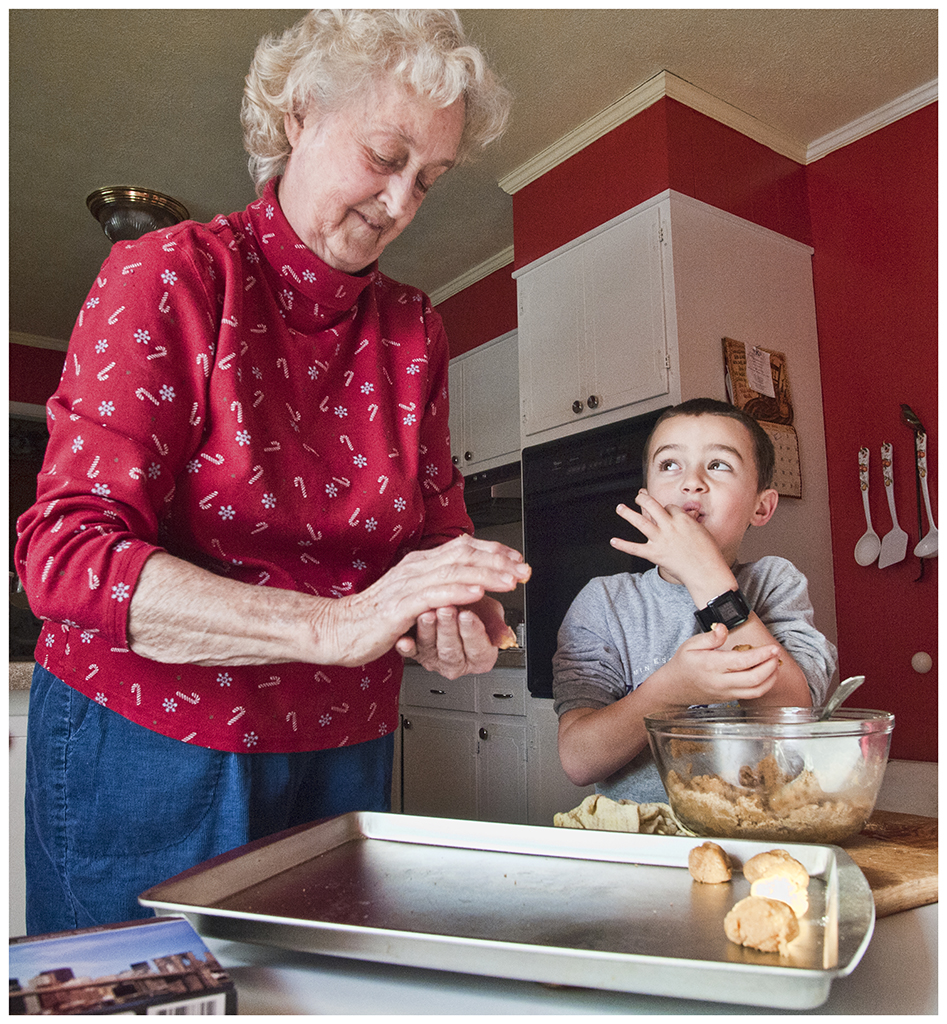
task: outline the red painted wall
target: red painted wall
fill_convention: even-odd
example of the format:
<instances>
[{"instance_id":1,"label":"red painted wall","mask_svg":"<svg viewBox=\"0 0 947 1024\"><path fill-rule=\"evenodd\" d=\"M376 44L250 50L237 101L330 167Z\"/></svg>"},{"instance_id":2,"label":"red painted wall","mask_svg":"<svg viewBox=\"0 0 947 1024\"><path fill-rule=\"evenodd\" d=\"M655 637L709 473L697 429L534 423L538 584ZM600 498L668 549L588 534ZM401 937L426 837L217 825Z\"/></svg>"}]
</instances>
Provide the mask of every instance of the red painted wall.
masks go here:
<instances>
[{"instance_id":1,"label":"red painted wall","mask_svg":"<svg viewBox=\"0 0 947 1024\"><path fill-rule=\"evenodd\" d=\"M920 418L929 435L928 459L935 522L937 518L937 107L935 103L815 162L807 167L815 253L813 261L825 419L841 673L868 675L856 703L896 711L892 757L937 760L937 559L927 560L920 580L920 562L910 554L918 536L913 433L901 422L900 403L907 402ZM857 450L862 443L871 449L869 500L874 528L882 536L891 525L882 479L879 447L884 440L893 443L895 501L900 524L911 536L907 560L884 569L857 566L852 550L865 527L857 473ZM909 660L916 651L927 651L934 659L934 668L927 676L914 673Z\"/></svg>"},{"instance_id":2,"label":"red painted wall","mask_svg":"<svg viewBox=\"0 0 947 1024\"><path fill-rule=\"evenodd\" d=\"M62 373L66 352L23 345L13 343L9 345L9 401L45 405L46 401L56 390Z\"/></svg>"},{"instance_id":3,"label":"red painted wall","mask_svg":"<svg viewBox=\"0 0 947 1024\"><path fill-rule=\"evenodd\" d=\"M437 311L442 316L447 334L451 358L460 355L516 328L517 324L517 306L516 285L512 277L513 265L509 264L437 305Z\"/></svg>"}]
</instances>

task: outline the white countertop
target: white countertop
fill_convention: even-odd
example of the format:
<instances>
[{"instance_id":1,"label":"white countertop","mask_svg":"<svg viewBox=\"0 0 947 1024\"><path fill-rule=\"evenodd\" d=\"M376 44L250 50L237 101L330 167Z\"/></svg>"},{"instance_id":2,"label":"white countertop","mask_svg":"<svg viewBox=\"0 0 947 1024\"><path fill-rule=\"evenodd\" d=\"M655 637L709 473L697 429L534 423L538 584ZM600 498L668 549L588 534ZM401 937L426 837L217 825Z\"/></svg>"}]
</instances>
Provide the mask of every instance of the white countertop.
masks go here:
<instances>
[{"instance_id":1,"label":"white countertop","mask_svg":"<svg viewBox=\"0 0 947 1024\"><path fill-rule=\"evenodd\" d=\"M555 988L541 984L419 969L207 939L207 943L237 985L239 1014L398 1015L463 1015L532 1014L557 1015L628 1014L782 1014L786 1013L880 1015L937 1013L937 904L878 919L869 947L851 975L834 981L827 1003L815 1009L803 1011L771 1010L759 1007L570 988Z\"/></svg>"}]
</instances>

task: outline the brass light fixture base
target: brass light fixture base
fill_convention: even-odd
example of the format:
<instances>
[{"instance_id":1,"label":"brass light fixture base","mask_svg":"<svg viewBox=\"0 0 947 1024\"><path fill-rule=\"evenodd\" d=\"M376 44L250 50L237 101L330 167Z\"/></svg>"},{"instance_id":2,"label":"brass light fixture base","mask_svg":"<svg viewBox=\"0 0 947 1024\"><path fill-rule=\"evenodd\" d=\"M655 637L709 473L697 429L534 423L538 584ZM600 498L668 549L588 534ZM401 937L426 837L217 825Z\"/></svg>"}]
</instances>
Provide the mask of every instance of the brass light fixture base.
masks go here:
<instances>
[{"instance_id":1,"label":"brass light fixture base","mask_svg":"<svg viewBox=\"0 0 947 1024\"><path fill-rule=\"evenodd\" d=\"M97 189L88 196L86 202L91 213L100 223L110 242L134 240L149 231L170 227L189 217L188 209L178 200L157 191L130 186L113 186Z\"/></svg>"}]
</instances>

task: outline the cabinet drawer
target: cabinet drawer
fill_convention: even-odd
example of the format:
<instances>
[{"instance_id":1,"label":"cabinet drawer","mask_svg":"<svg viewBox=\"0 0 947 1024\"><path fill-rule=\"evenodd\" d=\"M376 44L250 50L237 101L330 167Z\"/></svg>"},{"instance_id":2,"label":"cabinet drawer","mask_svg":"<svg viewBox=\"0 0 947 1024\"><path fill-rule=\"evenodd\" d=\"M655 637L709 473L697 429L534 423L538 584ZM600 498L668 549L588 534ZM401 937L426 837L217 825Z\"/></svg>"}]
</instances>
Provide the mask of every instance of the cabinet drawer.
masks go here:
<instances>
[{"instance_id":1,"label":"cabinet drawer","mask_svg":"<svg viewBox=\"0 0 947 1024\"><path fill-rule=\"evenodd\" d=\"M477 677L477 709L479 713L524 716L526 711L525 703L526 693L525 677L523 673L507 673L495 671L489 675Z\"/></svg>"},{"instance_id":2,"label":"cabinet drawer","mask_svg":"<svg viewBox=\"0 0 947 1024\"><path fill-rule=\"evenodd\" d=\"M476 708L476 694L473 677L466 677L451 681L422 669L418 671L405 672L402 686L401 701L402 705L473 712Z\"/></svg>"}]
</instances>

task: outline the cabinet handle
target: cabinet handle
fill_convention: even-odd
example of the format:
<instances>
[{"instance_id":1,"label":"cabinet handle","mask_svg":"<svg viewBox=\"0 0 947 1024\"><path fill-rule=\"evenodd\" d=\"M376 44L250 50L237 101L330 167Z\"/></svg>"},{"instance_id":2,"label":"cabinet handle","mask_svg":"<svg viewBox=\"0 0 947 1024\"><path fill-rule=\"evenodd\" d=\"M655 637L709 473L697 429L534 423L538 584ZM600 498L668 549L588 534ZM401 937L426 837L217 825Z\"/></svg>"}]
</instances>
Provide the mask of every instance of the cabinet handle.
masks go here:
<instances>
[{"instance_id":1,"label":"cabinet handle","mask_svg":"<svg viewBox=\"0 0 947 1024\"><path fill-rule=\"evenodd\" d=\"M493 693L492 696L497 699L512 699L514 695L511 693Z\"/></svg>"},{"instance_id":2,"label":"cabinet handle","mask_svg":"<svg viewBox=\"0 0 947 1024\"><path fill-rule=\"evenodd\" d=\"M470 461L473 459L473 455L470 451L466 451L464 455L464 457L466 461Z\"/></svg>"},{"instance_id":3,"label":"cabinet handle","mask_svg":"<svg viewBox=\"0 0 947 1024\"><path fill-rule=\"evenodd\" d=\"M453 455L451 460L453 464L458 465L460 460L458 456L454 455Z\"/></svg>"},{"instance_id":4,"label":"cabinet handle","mask_svg":"<svg viewBox=\"0 0 947 1024\"><path fill-rule=\"evenodd\" d=\"M572 405L572 411L576 414L581 413L584 409L584 403L580 400L575 400Z\"/></svg>"},{"instance_id":5,"label":"cabinet handle","mask_svg":"<svg viewBox=\"0 0 947 1024\"><path fill-rule=\"evenodd\" d=\"M587 399L587 404L590 409L595 409L599 407L600 401L600 396L592 395Z\"/></svg>"},{"instance_id":6,"label":"cabinet handle","mask_svg":"<svg viewBox=\"0 0 947 1024\"><path fill-rule=\"evenodd\" d=\"M488 739L488 732L486 728L481 727L479 730L479 737L482 741Z\"/></svg>"},{"instance_id":7,"label":"cabinet handle","mask_svg":"<svg viewBox=\"0 0 947 1024\"><path fill-rule=\"evenodd\" d=\"M430 689L430 693L434 695L445 695L446 691L442 689Z\"/></svg>"},{"instance_id":8,"label":"cabinet handle","mask_svg":"<svg viewBox=\"0 0 947 1024\"><path fill-rule=\"evenodd\" d=\"M412 728L412 724L410 720L405 719L403 722L403 727L406 731L407 730Z\"/></svg>"}]
</instances>

